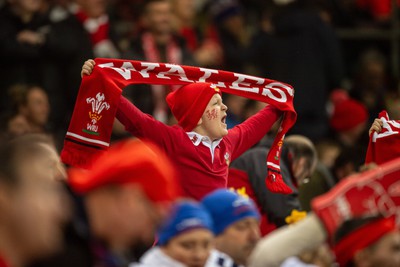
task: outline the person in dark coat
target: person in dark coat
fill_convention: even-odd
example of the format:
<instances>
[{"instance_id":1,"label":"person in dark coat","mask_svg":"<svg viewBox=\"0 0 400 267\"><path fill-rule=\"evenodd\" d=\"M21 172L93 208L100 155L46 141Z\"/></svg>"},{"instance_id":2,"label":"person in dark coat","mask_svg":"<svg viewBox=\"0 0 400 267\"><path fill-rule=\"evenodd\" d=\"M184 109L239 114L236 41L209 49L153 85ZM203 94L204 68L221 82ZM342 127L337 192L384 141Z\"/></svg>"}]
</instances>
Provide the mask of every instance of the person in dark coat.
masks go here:
<instances>
[{"instance_id":1,"label":"person in dark coat","mask_svg":"<svg viewBox=\"0 0 400 267\"><path fill-rule=\"evenodd\" d=\"M58 14L57 19L52 19L50 29L46 36L44 73L45 77L42 86L48 93L52 111L50 115L50 121L55 133L57 134L57 141L61 142L66 132L73 109L81 81L79 74L82 63L86 58L94 56L89 33L84 28L78 20L67 8L54 7L50 7L47 14L51 18L55 17L54 12Z\"/></svg>"},{"instance_id":2,"label":"person in dark coat","mask_svg":"<svg viewBox=\"0 0 400 267\"><path fill-rule=\"evenodd\" d=\"M44 78L43 71L43 60L45 41L46 43L45 35L48 29L50 23L46 17L39 12L41 5L41 1L8 1L0 10L0 70L0 111L9 108L7 101L7 89L12 85L16 83L28 83L41 84Z\"/></svg>"},{"instance_id":3,"label":"person in dark coat","mask_svg":"<svg viewBox=\"0 0 400 267\"><path fill-rule=\"evenodd\" d=\"M329 91L340 86L343 76L342 57L338 41L332 29L315 12L305 9L300 0L277 9L271 14L265 14L262 24L264 26L254 38L250 47L249 62L259 71L259 75L291 84L296 89L296 96L294 102L298 116L297 121L290 133L304 135L315 141L325 136L329 128L326 107Z\"/></svg>"},{"instance_id":4,"label":"person in dark coat","mask_svg":"<svg viewBox=\"0 0 400 267\"><path fill-rule=\"evenodd\" d=\"M270 145L268 142L249 150L231 164L229 172L228 186L246 194L253 199L258 206L262 215L261 222L261 232L264 236L278 227L286 224L285 220L291 213L294 209L299 210L301 209L298 197L298 192L297 188L305 178L309 177L315 168L317 161L317 157L315 147L307 137L293 135L286 138L282 151L281 169L283 178L286 184L293 190L292 194L287 195L272 193L266 188L265 181L267 174L267 170L265 160L268 150L264 148Z\"/></svg>"}]
</instances>

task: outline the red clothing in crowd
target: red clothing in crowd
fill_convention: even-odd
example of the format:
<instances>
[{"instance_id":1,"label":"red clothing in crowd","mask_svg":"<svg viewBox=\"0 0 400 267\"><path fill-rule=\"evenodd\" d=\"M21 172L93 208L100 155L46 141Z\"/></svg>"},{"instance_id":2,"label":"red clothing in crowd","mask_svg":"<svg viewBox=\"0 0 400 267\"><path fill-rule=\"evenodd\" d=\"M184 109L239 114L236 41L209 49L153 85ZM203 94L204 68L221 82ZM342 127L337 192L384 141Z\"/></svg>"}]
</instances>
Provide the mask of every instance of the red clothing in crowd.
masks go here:
<instances>
[{"instance_id":1,"label":"red clothing in crowd","mask_svg":"<svg viewBox=\"0 0 400 267\"><path fill-rule=\"evenodd\" d=\"M273 124L281 115L280 111L272 106L268 106L241 124L228 131L228 135L220 140L212 142L207 138L193 132L187 133L179 126L168 126L156 120L149 115L142 112L130 102L121 96L118 110L116 116L119 121L124 124L127 130L136 137L154 142L165 151L170 158L176 165L183 189L185 194L198 200L215 189L227 187L228 169L229 163L238 157L244 152L255 144L269 131Z\"/></svg>"},{"instance_id":2,"label":"red clothing in crowd","mask_svg":"<svg viewBox=\"0 0 400 267\"><path fill-rule=\"evenodd\" d=\"M366 164L373 162L379 165L390 161L396 158L400 157L400 121L396 120L390 120L386 111L381 111L378 117L383 121L382 129L380 133L375 132L371 134L366 157Z\"/></svg>"},{"instance_id":3,"label":"red clothing in crowd","mask_svg":"<svg viewBox=\"0 0 400 267\"><path fill-rule=\"evenodd\" d=\"M0 256L0 267L9 267L6 263L4 259Z\"/></svg>"},{"instance_id":4,"label":"red clothing in crowd","mask_svg":"<svg viewBox=\"0 0 400 267\"><path fill-rule=\"evenodd\" d=\"M256 204L258 209L261 216L260 225L260 231L262 236L266 235L278 228L274 223L270 222L267 215L263 213L262 208L249 182L249 178L247 173L241 170L237 169L229 169L229 176L228 187L233 189L239 193L246 195L253 200Z\"/></svg>"},{"instance_id":5,"label":"red clothing in crowd","mask_svg":"<svg viewBox=\"0 0 400 267\"><path fill-rule=\"evenodd\" d=\"M356 3L359 8L368 10L373 16L377 18L380 17L389 17L392 9L392 1L390 0L357 0ZM397 1L397 5L400 5L400 1Z\"/></svg>"}]
</instances>

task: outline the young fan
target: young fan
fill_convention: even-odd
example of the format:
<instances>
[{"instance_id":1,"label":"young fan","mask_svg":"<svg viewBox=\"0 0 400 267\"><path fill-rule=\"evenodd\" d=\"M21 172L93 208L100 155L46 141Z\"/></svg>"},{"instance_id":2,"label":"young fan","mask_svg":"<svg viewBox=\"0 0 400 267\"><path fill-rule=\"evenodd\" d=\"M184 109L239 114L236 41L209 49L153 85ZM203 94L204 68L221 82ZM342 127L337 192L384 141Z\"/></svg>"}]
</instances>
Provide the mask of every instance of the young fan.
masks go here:
<instances>
[{"instance_id":1,"label":"young fan","mask_svg":"<svg viewBox=\"0 0 400 267\"><path fill-rule=\"evenodd\" d=\"M183 189L185 194L198 200L208 193L219 188L227 188L228 164L258 142L270 129L280 116L281 112L270 104L258 113L233 129L227 130L226 119L227 106L223 103L220 90L210 83L200 82L186 85L168 95L166 100L173 114L178 122L178 126L168 126L143 113L128 100L121 96L116 116L131 134L141 139L146 139L159 145L173 160L177 168ZM90 75L96 63L92 60L87 60L83 66L81 75Z\"/></svg>"}]
</instances>

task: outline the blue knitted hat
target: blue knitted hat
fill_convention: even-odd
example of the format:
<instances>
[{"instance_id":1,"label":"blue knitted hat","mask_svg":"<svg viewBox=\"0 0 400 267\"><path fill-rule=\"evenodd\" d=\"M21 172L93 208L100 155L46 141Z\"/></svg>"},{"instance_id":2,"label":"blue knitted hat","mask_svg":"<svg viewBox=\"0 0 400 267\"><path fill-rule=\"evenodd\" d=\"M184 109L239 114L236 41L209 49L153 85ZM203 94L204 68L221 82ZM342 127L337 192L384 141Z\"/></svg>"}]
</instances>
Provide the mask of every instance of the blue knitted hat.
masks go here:
<instances>
[{"instance_id":1,"label":"blue knitted hat","mask_svg":"<svg viewBox=\"0 0 400 267\"><path fill-rule=\"evenodd\" d=\"M186 231L194 229L202 228L207 229L211 231L213 230L213 225L211 217L208 211L199 203L194 202L190 201L182 201L174 205L173 210L170 217L163 223L158 232L158 245L164 245L172 238Z\"/></svg>"},{"instance_id":2,"label":"blue knitted hat","mask_svg":"<svg viewBox=\"0 0 400 267\"><path fill-rule=\"evenodd\" d=\"M221 234L227 227L236 222L242 219L250 217L255 218L259 220L260 216L256 206L252 200L248 198L241 196L236 193L226 189L219 189L205 196L201 201L204 206L208 209L214 222L214 234L217 235Z\"/></svg>"}]
</instances>

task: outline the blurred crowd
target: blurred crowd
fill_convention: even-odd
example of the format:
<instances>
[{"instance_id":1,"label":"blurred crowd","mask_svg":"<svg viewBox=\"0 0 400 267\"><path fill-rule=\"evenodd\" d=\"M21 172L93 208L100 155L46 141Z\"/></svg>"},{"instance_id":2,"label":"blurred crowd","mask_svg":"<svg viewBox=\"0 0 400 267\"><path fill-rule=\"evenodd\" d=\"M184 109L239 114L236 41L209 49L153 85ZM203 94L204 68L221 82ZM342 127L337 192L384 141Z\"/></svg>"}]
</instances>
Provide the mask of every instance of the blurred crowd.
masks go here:
<instances>
[{"instance_id":1,"label":"blurred crowd","mask_svg":"<svg viewBox=\"0 0 400 267\"><path fill-rule=\"evenodd\" d=\"M393 74L389 39L340 39L336 30L380 29L389 31L392 26L392 14L399 12L391 0L6 0L0 1L0 161L0 267L45 266L94 266L98 267L147 266L247 266L252 252L260 238L302 217L302 211L311 212L311 200L333 189L337 183L362 170L369 141L368 129L381 110L387 110L391 119L400 119L400 105L399 82ZM228 187L236 189L238 193L226 190L216 191L199 202L186 200L171 204L178 197L168 159L155 159L140 142L130 141L116 148L114 159L98 158L99 163L104 169L88 173L70 172L71 187L65 185L67 173L58 158L74 107L81 80L81 68L86 59L97 58L115 58L196 66L242 73L280 81L292 85L295 90L294 106L298 115L297 122L288 134L282 159L284 180L293 190L293 195L280 195L269 192L264 185L266 154L272 142L268 135L255 147L249 150L230 165ZM336 258L326 244L281 260L277 266L334 266L335 262L345 259L339 266L400 266L400 236L389 219L375 217L351 221L338 232ZM122 91L123 95L142 111L169 125L177 124L164 98L174 88L160 85L134 85L132 89ZM234 95L223 95L223 101L229 107L226 122L230 129L263 109L265 104ZM367 242L351 255L342 256L343 243L355 229L371 232L372 226L383 231L380 236ZM119 121L114 120L112 140L119 141L130 136ZM131 156L139 162L118 166L124 160L117 156L130 150L136 151ZM140 164L146 164L146 171L158 178L151 182L144 179ZM123 174L128 171L139 174L133 182ZM117 186L108 180L119 176ZM64 252L55 255L64 241ZM35 261L45 257L44 263Z\"/></svg>"},{"instance_id":2,"label":"blurred crowd","mask_svg":"<svg viewBox=\"0 0 400 267\"><path fill-rule=\"evenodd\" d=\"M80 83L80 68L87 58L105 57L164 62L213 68L259 76L289 83L296 89L295 106L299 117L292 133L305 135L315 142L333 140L341 146L358 139L356 133L348 134L356 123L365 119L364 113L357 109L355 121L342 121L341 114L333 112L342 99L331 95L340 88L367 111L368 123L385 107L396 118L398 111L397 81L392 76L390 46L390 41L378 39L338 39L335 29L390 29L391 15L390 0L377 1L369 0L346 1L342 0L251 1L223 0L214 1L200 0L176 0L165 3L153 3L137 0L46 0L19 1L2 1L0 21L1 30L0 41L0 73L2 132L44 132L54 135L60 148L73 108ZM126 96L143 111L166 123L173 123L164 99L169 89L152 86L151 90L135 89L125 91ZM246 119L260 109L259 104L236 97L226 97L229 109L228 126L232 127ZM353 112L355 105L342 104L344 112ZM124 133L116 123L115 134L117 138ZM13 125L21 125L20 130L14 129Z\"/></svg>"}]
</instances>

